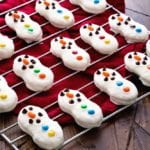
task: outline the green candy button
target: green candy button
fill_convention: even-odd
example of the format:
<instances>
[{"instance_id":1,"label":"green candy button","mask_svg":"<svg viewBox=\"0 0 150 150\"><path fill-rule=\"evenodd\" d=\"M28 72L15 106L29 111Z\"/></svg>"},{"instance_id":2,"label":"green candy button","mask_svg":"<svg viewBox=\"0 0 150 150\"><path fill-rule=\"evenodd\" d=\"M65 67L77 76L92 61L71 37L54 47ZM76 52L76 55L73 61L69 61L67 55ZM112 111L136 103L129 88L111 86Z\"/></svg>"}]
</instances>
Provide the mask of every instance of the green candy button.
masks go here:
<instances>
[{"instance_id":1,"label":"green candy button","mask_svg":"<svg viewBox=\"0 0 150 150\"><path fill-rule=\"evenodd\" d=\"M81 107L82 109L86 109L88 107L86 106L88 105L85 104L81 105Z\"/></svg>"},{"instance_id":2,"label":"green candy button","mask_svg":"<svg viewBox=\"0 0 150 150\"><path fill-rule=\"evenodd\" d=\"M28 31L32 32L35 31L31 28L29 28Z\"/></svg>"},{"instance_id":3,"label":"green candy button","mask_svg":"<svg viewBox=\"0 0 150 150\"><path fill-rule=\"evenodd\" d=\"M35 68L34 73L39 73L40 71L40 69L36 69Z\"/></svg>"}]
</instances>

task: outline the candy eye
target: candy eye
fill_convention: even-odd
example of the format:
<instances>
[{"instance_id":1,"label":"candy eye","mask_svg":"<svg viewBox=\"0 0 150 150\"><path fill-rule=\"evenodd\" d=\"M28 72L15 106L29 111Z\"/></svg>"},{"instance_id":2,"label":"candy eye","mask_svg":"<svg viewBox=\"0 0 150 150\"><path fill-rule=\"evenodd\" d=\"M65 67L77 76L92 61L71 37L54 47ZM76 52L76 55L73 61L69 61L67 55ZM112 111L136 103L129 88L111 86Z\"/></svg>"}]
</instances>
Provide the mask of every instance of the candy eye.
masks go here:
<instances>
[{"instance_id":1,"label":"candy eye","mask_svg":"<svg viewBox=\"0 0 150 150\"><path fill-rule=\"evenodd\" d=\"M99 70L95 73L98 75L102 74L101 73Z\"/></svg>"},{"instance_id":2,"label":"candy eye","mask_svg":"<svg viewBox=\"0 0 150 150\"><path fill-rule=\"evenodd\" d=\"M20 58L18 58L18 62L21 62L23 60Z\"/></svg>"},{"instance_id":3,"label":"candy eye","mask_svg":"<svg viewBox=\"0 0 150 150\"><path fill-rule=\"evenodd\" d=\"M115 16L112 16L111 19L114 20L115 18Z\"/></svg>"},{"instance_id":4,"label":"candy eye","mask_svg":"<svg viewBox=\"0 0 150 150\"><path fill-rule=\"evenodd\" d=\"M132 57L131 53L128 57L130 60Z\"/></svg>"},{"instance_id":5,"label":"candy eye","mask_svg":"<svg viewBox=\"0 0 150 150\"><path fill-rule=\"evenodd\" d=\"M78 93L77 92L76 97L80 97L80 94Z\"/></svg>"},{"instance_id":6,"label":"candy eye","mask_svg":"<svg viewBox=\"0 0 150 150\"><path fill-rule=\"evenodd\" d=\"M69 92L69 89L65 89L64 92Z\"/></svg>"},{"instance_id":7,"label":"candy eye","mask_svg":"<svg viewBox=\"0 0 150 150\"><path fill-rule=\"evenodd\" d=\"M82 27L85 29L88 27L86 25Z\"/></svg>"},{"instance_id":8,"label":"candy eye","mask_svg":"<svg viewBox=\"0 0 150 150\"><path fill-rule=\"evenodd\" d=\"M66 95L62 92L61 91L60 96L64 96Z\"/></svg>"},{"instance_id":9,"label":"candy eye","mask_svg":"<svg viewBox=\"0 0 150 150\"><path fill-rule=\"evenodd\" d=\"M69 103L70 104L74 104L74 100L70 100Z\"/></svg>"},{"instance_id":10,"label":"candy eye","mask_svg":"<svg viewBox=\"0 0 150 150\"><path fill-rule=\"evenodd\" d=\"M29 58L29 56L27 55L25 55L24 58Z\"/></svg>"},{"instance_id":11,"label":"candy eye","mask_svg":"<svg viewBox=\"0 0 150 150\"><path fill-rule=\"evenodd\" d=\"M117 74L114 72L111 74L114 76Z\"/></svg>"}]
</instances>

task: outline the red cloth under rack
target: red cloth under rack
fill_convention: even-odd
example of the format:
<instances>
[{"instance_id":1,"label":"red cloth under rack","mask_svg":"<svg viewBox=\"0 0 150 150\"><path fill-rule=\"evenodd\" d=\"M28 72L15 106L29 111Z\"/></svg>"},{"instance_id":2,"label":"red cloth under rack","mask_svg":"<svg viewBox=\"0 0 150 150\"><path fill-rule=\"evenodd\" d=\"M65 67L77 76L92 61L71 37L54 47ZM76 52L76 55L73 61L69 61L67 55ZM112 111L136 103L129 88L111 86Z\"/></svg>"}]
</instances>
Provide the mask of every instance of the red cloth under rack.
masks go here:
<instances>
[{"instance_id":1,"label":"red cloth under rack","mask_svg":"<svg viewBox=\"0 0 150 150\"><path fill-rule=\"evenodd\" d=\"M123 58L126 53L133 50L138 51L142 51L144 44L139 43L137 44L131 44L117 53L106 59L90 67L84 72L79 73L60 83L54 86L48 91L37 95L18 105L18 106L15 110L15 114L24 106L30 104L37 105L43 107L57 100L57 96L60 90L64 88L78 89L79 88L93 80L93 73L98 69L102 67L108 67L115 68L123 63ZM34 56L38 56L50 50L50 38L42 43L30 48L26 49L14 56L10 59L6 60L0 62L0 74L4 73L13 68L12 67L13 59L17 56L21 54L29 54ZM110 9L105 12L74 27L58 35L74 38L79 36L79 30L80 26L84 24L89 22L101 25L107 22L108 16L116 11ZM104 115L112 112L118 107L111 103L108 96L106 94L102 94L92 99L92 100L102 107ZM5 11L13 7L21 4L28 1L26 0L14 0L16 1L9 0L5 0L4 3L0 3L0 12ZM62 64L57 67L53 69L55 76L55 81L56 81L73 72L62 65ZM30 91L23 84L15 88L20 100L34 93ZM51 66L59 62L61 60L50 54L40 59L43 64L47 66ZM21 81L13 72L11 72L5 76L10 86L11 86ZM89 97L100 91L93 84L88 87L83 89L82 92L86 94L87 97ZM54 33L60 30L49 24L43 27L44 37ZM116 8L124 12L125 5L124 4L124 0L115 1L113 0L108 0L108 3L113 5ZM50 117L54 117L61 113L61 111L57 105L56 105L47 110ZM30 4L20 8L18 9L29 14L35 11L34 10L35 2L30 3ZM90 14L86 13L80 9L74 13L75 15L76 22L90 15ZM17 38L13 41L15 41L16 51L28 45L22 40ZM94 61L104 56L98 53L95 50L91 49L88 51L91 56L93 62ZM69 123L74 120L69 116L65 114L64 116L58 119L63 125ZM7 27L3 29L2 28L1 32L11 37L15 36L15 32ZM34 15L32 18L41 24L47 21L38 15ZM71 10L78 7L71 5L67 0L61 4ZM120 43L120 47L126 44L125 40L120 36L116 36ZM81 40L76 41L81 47L85 48L90 47ZM119 70L123 76L127 76L129 74L123 67ZM0 26L5 24L4 20L4 16L0 16ZM109 26L106 26L105 30L109 31Z\"/></svg>"}]
</instances>

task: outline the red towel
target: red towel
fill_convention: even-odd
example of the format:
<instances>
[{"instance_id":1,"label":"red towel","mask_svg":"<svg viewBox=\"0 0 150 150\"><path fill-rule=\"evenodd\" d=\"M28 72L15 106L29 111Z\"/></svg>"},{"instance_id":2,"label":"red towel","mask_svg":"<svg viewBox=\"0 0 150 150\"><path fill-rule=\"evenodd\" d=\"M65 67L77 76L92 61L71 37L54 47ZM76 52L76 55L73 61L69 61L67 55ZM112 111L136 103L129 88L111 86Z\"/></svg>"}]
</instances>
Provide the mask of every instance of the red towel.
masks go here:
<instances>
[{"instance_id":1,"label":"red towel","mask_svg":"<svg viewBox=\"0 0 150 150\"><path fill-rule=\"evenodd\" d=\"M131 44L127 47L114 54L110 57L101 61L90 67L85 71L77 74L65 80L54 86L49 90L47 92L43 92L33 97L18 105L16 109L15 108L15 113L18 113L23 106L31 104L36 105L43 107L57 100L57 96L60 90L66 88L77 89L88 83L93 81L93 73L98 69L102 67L108 67L115 68L123 64L123 58L126 53L130 51L142 51L145 43L140 43L136 44ZM0 62L0 72L1 74L11 69L12 69L12 64L15 57L21 54L27 54L35 56L38 56L50 50L50 42L51 38L42 43L27 49L21 52L14 56L10 59L6 60ZM78 25L73 27L67 31L61 33L59 36L66 36L72 38L79 36L79 29L81 25L91 22L100 25L104 24L108 20L108 16L114 13L116 13L112 8L103 13L86 21L85 21ZM112 112L118 107L111 103L108 96L105 94L101 94L93 99L91 99L95 102L102 108L104 115ZM69 74L75 72L68 69L61 64L57 67L53 69L55 76L55 82L62 78ZM22 3L27 2L27 0L14 0L16 1L9 0L5 0L4 3L0 3L0 13L7 10ZM51 66L61 61L61 60L50 54L48 54L40 59L43 64L47 66ZM22 84L15 88L20 100L34 93L30 91ZM88 97L100 92L92 83L92 85L83 89L82 92ZM5 76L10 86L11 86L21 81L13 72L11 72ZM43 27L44 37L45 37L56 32L61 29L58 29L49 24ZM125 5L124 4L124 0L116 1L112 0L108 0L108 3L113 5L116 8L124 12ZM54 117L61 113L62 113L57 104L47 110L50 117ZM19 10L23 11L29 14L34 12L35 1L23 7L19 8ZM81 10L81 9L74 13L75 15L76 22L86 17L92 15L85 12ZM92 59L92 63L93 61L105 56L98 53L95 50L91 49L88 51ZM15 41L16 51L28 45L22 40L18 38L13 41ZM60 123L65 124L69 123L74 120L66 114L58 119ZM7 35L12 38L16 34L12 30L7 27L7 28L1 30L2 33ZM38 15L34 15L32 18L41 24L47 21ZM61 5L71 10L77 7L70 4L68 0L67 0ZM116 36L120 43L120 47L126 44L125 40L120 36ZM77 42L80 46L84 48L90 47L80 39ZM127 76L129 74L123 67L119 70L123 76ZM4 20L4 16L0 16L0 26L5 24ZM106 26L105 29L110 32L109 30L109 26Z\"/></svg>"}]
</instances>

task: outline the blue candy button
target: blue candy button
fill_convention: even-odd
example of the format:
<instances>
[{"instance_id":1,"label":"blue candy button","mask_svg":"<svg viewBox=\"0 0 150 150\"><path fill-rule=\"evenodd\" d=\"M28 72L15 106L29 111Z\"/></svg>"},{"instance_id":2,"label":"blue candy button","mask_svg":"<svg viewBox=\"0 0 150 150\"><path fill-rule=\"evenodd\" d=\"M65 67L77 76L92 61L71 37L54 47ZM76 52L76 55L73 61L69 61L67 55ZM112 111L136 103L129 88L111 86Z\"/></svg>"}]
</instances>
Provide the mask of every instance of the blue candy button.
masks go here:
<instances>
[{"instance_id":1,"label":"blue candy button","mask_svg":"<svg viewBox=\"0 0 150 150\"><path fill-rule=\"evenodd\" d=\"M90 115L94 115L95 113L95 111L93 110L88 110L88 114Z\"/></svg>"},{"instance_id":2,"label":"blue candy button","mask_svg":"<svg viewBox=\"0 0 150 150\"><path fill-rule=\"evenodd\" d=\"M116 84L118 86L122 86L123 84L123 82L121 81L117 81Z\"/></svg>"},{"instance_id":3,"label":"blue candy button","mask_svg":"<svg viewBox=\"0 0 150 150\"><path fill-rule=\"evenodd\" d=\"M137 33L141 33L142 31L142 29L138 28L136 30Z\"/></svg>"},{"instance_id":4,"label":"blue candy button","mask_svg":"<svg viewBox=\"0 0 150 150\"><path fill-rule=\"evenodd\" d=\"M49 126L45 125L43 125L42 128L42 130L47 131L49 128Z\"/></svg>"},{"instance_id":5,"label":"blue candy button","mask_svg":"<svg viewBox=\"0 0 150 150\"><path fill-rule=\"evenodd\" d=\"M101 0L94 0L94 4L98 4L100 1Z\"/></svg>"},{"instance_id":6,"label":"blue candy button","mask_svg":"<svg viewBox=\"0 0 150 150\"><path fill-rule=\"evenodd\" d=\"M58 13L62 13L64 11L60 10L57 10Z\"/></svg>"}]
</instances>

